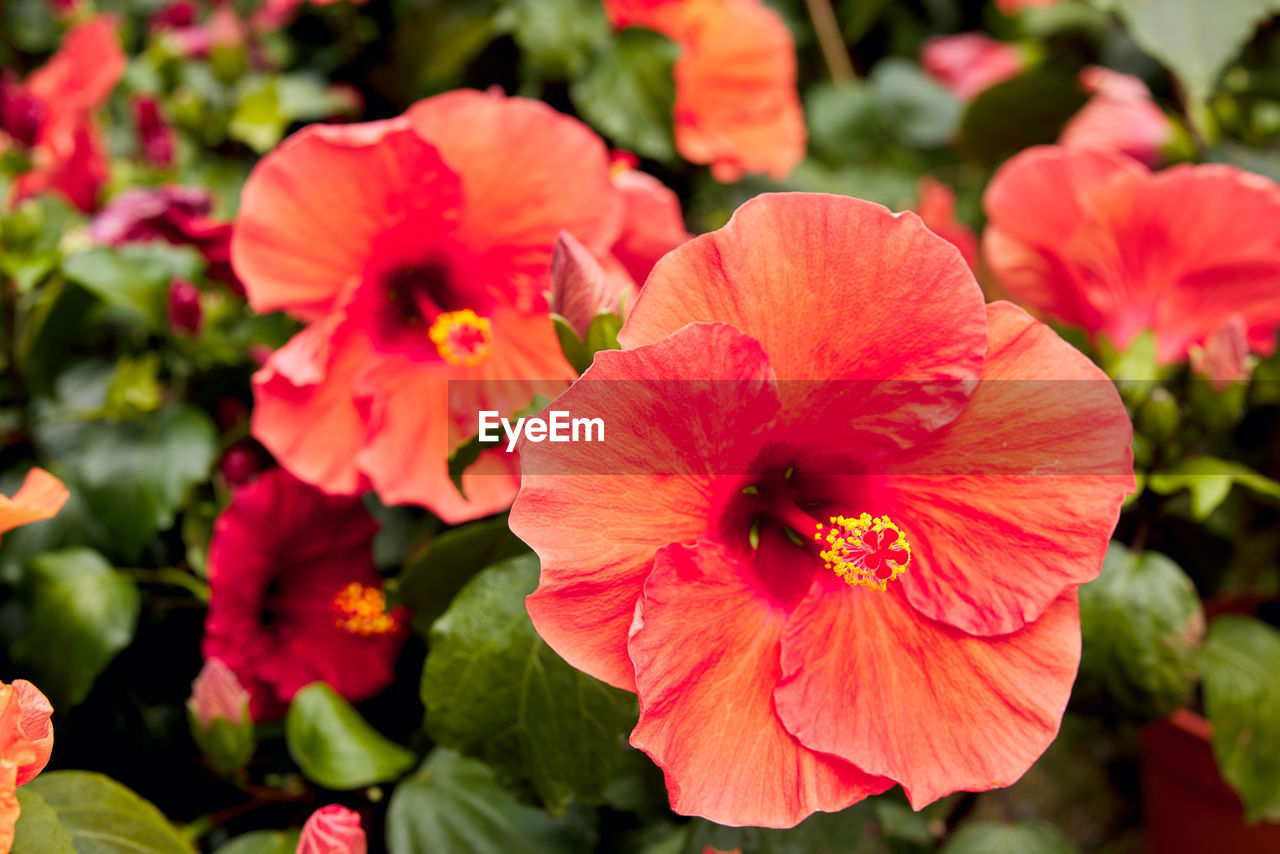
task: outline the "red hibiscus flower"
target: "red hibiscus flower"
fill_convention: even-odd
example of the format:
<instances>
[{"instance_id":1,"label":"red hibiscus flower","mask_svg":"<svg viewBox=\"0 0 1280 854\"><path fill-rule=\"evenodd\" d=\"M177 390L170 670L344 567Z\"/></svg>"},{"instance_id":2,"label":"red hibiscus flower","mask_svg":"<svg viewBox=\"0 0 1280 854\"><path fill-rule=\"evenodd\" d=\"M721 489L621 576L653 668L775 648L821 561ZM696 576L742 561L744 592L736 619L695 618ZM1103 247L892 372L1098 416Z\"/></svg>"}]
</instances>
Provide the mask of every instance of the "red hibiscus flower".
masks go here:
<instances>
[{"instance_id":1,"label":"red hibiscus flower","mask_svg":"<svg viewBox=\"0 0 1280 854\"><path fill-rule=\"evenodd\" d=\"M1093 97L1064 127L1059 139L1060 145L1077 148L1097 148L1120 151L1153 166L1161 159L1163 149L1174 137L1173 125L1151 98L1150 90L1139 78L1092 65L1080 73L1080 84Z\"/></svg>"},{"instance_id":2,"label":"red hibiscus flower","mask_svg":"<svg viewBox=\"0 0 1280 854\"><path fill-rule=\"evenodd\" d=\"M553 408L602 418L609 432L605 444L523 444L525 476L510 525L541 557L542 576L527 608L540 634L568 661L598 678L639 693L640 720L630 740L663 767L674 809L726 824L791 826L814 811L834 811L899 782L916 808L957 789L983 790L1015 781L1054 738L1075 676L1080 644L1075 587L1097 575L1124 494L1132 489L1129 421L1114 389L1097 368L1043 325L1008 303L984 306L980 290L955 248L926 230L918 218L844 196L764 195L741 207L727 227L677 248L656 265L620 337L624 350L605 352Z\"/></svg>"},{"instance_id":3,"label":"red hibiscus flower","mask_svg":"<svg viewBox=\"0 0 1280 854\"><path fill-rule=\"evenodd\" d=\"M15 789L33 780L43 769L50 759L53 743L53 731L50 720L53 709L46 697L32 683L19 679L10 684L0 683L0 851L8 852L14 842L15 828L21 810Z\"/></svg>"},{"instance_id":4,"label":"red hibiscus flower","mask_svg":"<svg viewBox=\"0 0 1280 854\"><path fill-rule=\"evenodd\" d=\"M534 393L557 394L573 376L555 337L546 304L553 248L561 230L569 232L600 258L606 256L618 237L624 203L611 178L606 148L584 125L536 101L461 90L424 100L395 120L342 126L311 126L292 137L259 163L245 186L232 244L233 263L256 311L287 310L311 325L275 354L254 379L253 433L292 473L330 493L353 494L372 486L385 503L420 503L451 523L505 510L518 488L518 463L488 451L462 478L464 496L453 486L446 467L449 453L476 433L478 408L512 412L527 406Z\"/></svg>"},{"instance_id":5,"label":"red hibiscus flower","mask_svg":"<svg viewBox=\"0 0 1280 854\"><path fill-rule=\"evenodd\" d=\"M778 180L785 179L805 155L806 132L796 84L795 46L786 24L778 14L758 0L605 0L604 5L614 27L643 27L665 34L681 48L673 70L676 87L674 114L676 147L684 158L692 163L709 164L716 180L732 182L747 174L765 173Z\"/></svg>"},{"instance_id":6,"label":"red hibiscus flower","mask_svg":"<svg viewBox=\"0 0 1280 854\"><path fill-rule=\"evenodd\" d=\"M59 50L21 85L8 74L0 83L0 150L12 146L24 150L31 165L15 182L15 195L20 198L48 191L57 192L84 211L92 210L107 176L108 165L102 141L93 120L93 112L103 105L125 70L126 59L118 42L115 18L102 14L69 30Z\"/></svg>"},{"instance_id":7,"label":"red hibiscus flower","mask_svg":"<svg viewBox=\"0 0 1280 854\"><path fill-rule=\"evenodd\" d=\"M251 712L255 722L279 718L298 689L321 680L354 702L376 695L394 680L394 663L406 634L404 614L386 611L382 581L372 561L372 541L378 527L358 498L327 496L276 468L239 490L216 523L209 551L210 602L203 644L204 658L221 660L251 695Z\"/></svg>"},{"instance_id":8,"label":"red hibiscus flower","mask_svg":"<svg viewBox=\"0 0 1280 854\"><path fill-rule=\"evenodd\" d=\"M926 176L919 181L920 201L916 211L929 229L955 246L961 253L971 270L976 270L978 261L978 245L976 235L970 227L957 219L955 215L955 194L950 187L931 177Z\"/></svg>"},{"instance_id":9,"label":"red hibiscus flower","mask_svg":"<svg viewBox=\"0 0 1280 854\"><path fill-rule=\"evenodd\" d=\"M1016 76L1024 69L1026 62L1020 50L1015 45L993 39L981 33L974 32L950 36L936 36L927 40L921 48L921 65L926 72L941 83L961 100L969 101L985 89Z\"/></svg>"},{"instance_id":10,"label":"red hibiscus flower","mask_svg":"<svg viewBox=\"0 0 1280 854\"><path fill-rule=\"evenodd\" d=\"M230 261L232 222L210 216L214 199L208 191L199 187L166 186L158 188L132 188L114 196L94 218L90 226L90 236L97 243L115 246L127 243L159 240L176 245L188 245L197 249L207 261L207 276L228 286L234 293L241 294L245 291L233 272Z\"/></svg>"},{"instance_id":11,"label":"red hibiscus flower","mask_svg":"<svg viewBox=\"0 0 1280 854\"><path fill-rule=\"evenodd\" d=\"M1254 352L1273 353L1280 310L1280 186L1262 177L1225 165L1177 166L1155 174L1133 159L1114 152L1039 146L1019 154L998 170L983 199L989 222L983 240L987 264L1011 297L1046 316L1106 337L1117 347L1124 350L1141 331L1154 330L1161 365L1179 361L1238 314L1246 321L1249 346Z\"/></svg>"}]
</instances>

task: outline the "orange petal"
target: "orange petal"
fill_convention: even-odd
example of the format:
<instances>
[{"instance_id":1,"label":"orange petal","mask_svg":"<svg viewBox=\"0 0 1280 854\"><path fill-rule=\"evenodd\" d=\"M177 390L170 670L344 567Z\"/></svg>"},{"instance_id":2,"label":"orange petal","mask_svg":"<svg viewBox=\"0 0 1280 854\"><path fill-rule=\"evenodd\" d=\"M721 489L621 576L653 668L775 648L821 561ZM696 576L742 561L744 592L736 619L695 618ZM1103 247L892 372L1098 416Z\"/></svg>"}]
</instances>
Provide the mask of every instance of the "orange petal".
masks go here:
<instances>
[{"instance_id":1,"label":"orange petal","mask_svg":"<svg viewBox=\"0 0 1280 854\"><path fill-rule=\"evenodd\" d=\"M51 518L63 507L69 495L67 488L59 479L39 468L33 468L27 474L18 492L11 499L0 494L0 534L23 525Z\"/></svg>"}]
</instances>

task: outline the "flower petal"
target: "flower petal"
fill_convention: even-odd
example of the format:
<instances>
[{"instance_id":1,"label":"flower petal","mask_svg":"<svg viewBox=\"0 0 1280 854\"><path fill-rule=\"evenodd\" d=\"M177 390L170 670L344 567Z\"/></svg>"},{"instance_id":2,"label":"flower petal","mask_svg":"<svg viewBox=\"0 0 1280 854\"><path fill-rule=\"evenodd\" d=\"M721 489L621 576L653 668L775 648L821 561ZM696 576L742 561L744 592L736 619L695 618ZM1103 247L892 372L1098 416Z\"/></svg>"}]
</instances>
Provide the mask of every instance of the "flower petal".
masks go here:
<instances>
[{"instance_id":1,"label":"flower petal","mask_svg":"<svg viewBox=\"0 0 1280 854\"><path fill-rule=\"evenodd\" d=\"M879 205L831 194L764 194L742 205L725 228L696 238L667 254L655 267L618 338L625 348L650 343L692 321L727 322L760 342L779 378L790 442L829 444L831 424L843 425L845 442L870 446L908 446L956 416L980 374L986 343L986 317L981 292L957 248L931 233L913 213L895 215Z\"/></svg>"},{"instance_id":2,"label":"flower petal","mask_svg":"<svg viewBox=\"0 0 1280 854\"><path fill-rule=\"evenodd\" d=\"M417 259L451 225L461 201L460 181L443 163L437 150L415 132L406 118L345 126L312 125L295 134L260 161L245 184L232 240L232 263L256 312L285 309L304 319L314 319L328 310L351 280L364 276L372 263L385 266Z\"/></svg>"},{"instance_id":3,"label":"flower petal","mask_svg":"<svg viewBox=\"0 0 1280 854\"><path fill-rule=\"evenodd\" d=\"M852 764L811 750L786 731L774 708L772 695L782 672L779 660L780 644L787 623L785 613L771 608L744 579L741 570L722 547L704 540L694 545L669 545L659 552L635 616L628 647L635 665L641 715L630 742L650 755L664 771L673 810L679 813L698 815L722 824L791 827L815 811L835 811L887 789L892 782L864 773Z\"/></svg>"},{"instance_id":4,"label":"flower petal","mask_svg":"<svg viewBox=\"0 0 1280 854\"><path fill-rule=\"evenodd\" d=\"M353 397L353 385L368 363L373 348L367 337L338 310L295 335L284 347L274 353L253 378L255 404L252 416L252 434L295 476L332 494L354 494L367 487L355 464L355 454L364 443L368 430Z\"/></svg>"},{"instance_id":5,"label":"flower petal","mask_svg":"<svg viewBox=\"0 0 1280 854\"><path fill-rule=\"evenodd\" d=\"M549 266L559 231L566 230L599 256L603 256L619 234L623 202L610 177L608 156L603 141L582 123L531 99L460 90L419 101L405 114L416 130L437 147L446 164L460 176L467 202L454 240L471 251L475 273L503 283L515 282L515 295L536 306L549 282Z\"/></svg>"},{"instance_id":6,"label":"flower petal","mask_svg":"<svg viewBox=\"0 0 1280 854\"><path fill-rule=\"evenodd\" d=\"M757 343L724 324L694 324L654 344L628 351L602 351L582 378L551 405L572 415L601 418L608 427L604 443L520 443L524 478L510 520L511 527L541 558L540 587L527 599L529 614L542 637L569 663L610 684L634 690L633 671L625 646L635 605L659 547L703 535L707 528L715 466L745 467L759 447L759 432L778 409L769 365ZM691 364L703 366L698 376L709 381L672 381Z\"/></svg>"},{"instance_id":7,"label":"flower petal","mask_svg":"<svg viewBox=\"0 0 1280 854\"><path fill-rule=\"evenodd\" d=\"M980 791L1010 785L1024 773L1056 736L1075 676L1080 654L1079 618L1075 590L1065 593L1035 622L1015 634L994 638L977 638L920 616L893 584L884 592L848 586L833 575L820 581L791 615L781 641L784 678L774 694L778 713L787 729L809 748L840 756L870 773L886 775L901 784L916 809L956 790Z\"/></svg>"},{"instance_id":8,"label":"flower petal","mask_svg":"<svg viewBox=\"0 0 1280 854\"><path fill-rule=\"evenodd\" d=\"M52 518L63 506L69 495L67 488L58 478L40 468L33 468L27 472L22 485L12 498L0 495L0 533L34 522Z\"/></svg>"},{"instance_id":9,"label":"flower petal","mask_svg":"<svg viewBox=\"0 0 1280 854\"><path fill-rule=\"evenodd\" d=\"M104 104L125 70L127 59L120 45L116 17L102 13L68 30L59 49L48 62L29 76L26 86L31 94L47 104L50 111L59 115L71 112L87 112Z\"/></svg>"},{"instance_id":10,"label":"flower petal","mask_svg":"<svg viewBox=\"0 0 1280 854\"><path fill-rule=\"evenodd\" d=\"M625 210L622 231L611 251L638 287L643 285L657 260L671 250L687 241L690 236L685 226L678 196L655 177L635 169L619 168L615 161L614 170L614 182L624 198Z\"/></svg>"},{"instance_id":11,"label":"flower petal","mask_svg":"<svg viewBox=\"0 0 1280 854\"><path fill-rule=\"evenodd\" d=\"M1009 303L988 306L990 339L984 376L960 417L885 469L881 495L893 519L906 531L912 546L912 566L901 579L907 598L922 614L972 634L991 635L1009 633L1036 619L1064 589L1097 576L1124 497L1133 487L1130 419L1113 385L1096 366L1047 327Z\"/></svg>"}]
</instances>

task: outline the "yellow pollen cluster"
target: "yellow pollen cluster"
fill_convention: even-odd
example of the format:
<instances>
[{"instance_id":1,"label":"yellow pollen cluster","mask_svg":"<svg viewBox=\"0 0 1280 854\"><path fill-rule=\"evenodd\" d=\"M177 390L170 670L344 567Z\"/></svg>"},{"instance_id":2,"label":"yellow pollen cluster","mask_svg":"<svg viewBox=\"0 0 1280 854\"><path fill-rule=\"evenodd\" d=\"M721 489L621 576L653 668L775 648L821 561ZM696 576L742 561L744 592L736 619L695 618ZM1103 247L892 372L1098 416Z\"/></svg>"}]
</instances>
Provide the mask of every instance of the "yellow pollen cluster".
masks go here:
<instances>
[{"instance_id":1,"label":"yellow pollen cluster","mask_svg":"<svg viewBox=\"0 0 1280 854\"><path fill-rule=\"evenodd\" d=\"M386 610L385 596L382 590L352 581L338 593L333 601L336 627L349 634L363 637L382 636L399 631L399 621Z\"/></svg>"},{"instance_id":2,"label":"yellow pollen cluster","mask_svg":"<svg viewBox=\"0 0 1280 854\"><path fill-rule=\"evenodd\" d=\"M492 333L490 319L479 316L469 308L457 311L445 312L438 315L428 330L428 335L443 359L451 365L472 366L484 360L492 350Z\"/></svg>"},{"instance_id":3,"label":"yellow pollen cluster","mask_svg":"<svg viewBox=\"0 0 1280 854\"><path fill-rule=\"evenodd\" d=\"M827 568L833 571L851 586L864 586L883 591L887 588L887 583L898 578L906 570L911 558L911 547L900 528L886 516L874 517L864 513L855 518L836 516L830 518L830 528L817 522L813 540L827 543L827 547L819 553Z\"/></svg>"}]
</instances>

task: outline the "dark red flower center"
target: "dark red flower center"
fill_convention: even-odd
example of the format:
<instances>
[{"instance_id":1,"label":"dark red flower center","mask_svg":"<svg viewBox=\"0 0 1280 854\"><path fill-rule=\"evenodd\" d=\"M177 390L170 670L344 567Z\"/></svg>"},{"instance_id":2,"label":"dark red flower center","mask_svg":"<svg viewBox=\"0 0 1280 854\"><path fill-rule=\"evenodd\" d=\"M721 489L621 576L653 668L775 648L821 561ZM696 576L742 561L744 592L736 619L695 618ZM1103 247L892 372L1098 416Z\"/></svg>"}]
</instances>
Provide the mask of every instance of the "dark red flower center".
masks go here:
<instances>
[{"instance_id":1,"label":"dark red flower center","mask_svg":"<svg viewBox=\"0 0 1280 854\"><path fill-rule=\"evenodd\" d=\"M804 477L788 466L781 475L750 476L738 482L722 504L718 536L753 569L764 591L786 608L792 606L808 591L813 572L822 566L849 584L883 591L908 568L911 556L910 543L901 528L887 516L874 517L869 513L847 516L829 512L843 506L877 504L873 495L833 495L826 479Z\"/></svg>"},{"instance_id":2,"label":"dark red flower center","mask_svg":"<svg viewBox=\"0 0 1280 854\"><path fill-rule=\"evenodd\" d=\"M457 274L446 262L432 259L419 264L399 266L376 279L369 298L375 340L385 348L408 353L420 358L438 358L451 364L469 366L483 361L491 352L492 330L490 320L476 311L484 310L488 302L484 294L463 284Z\"/></svg>"}]
</instances>

